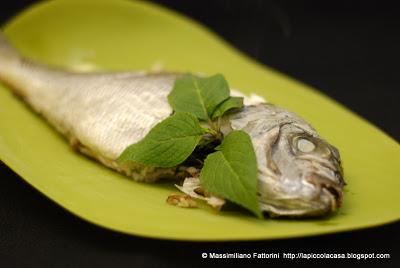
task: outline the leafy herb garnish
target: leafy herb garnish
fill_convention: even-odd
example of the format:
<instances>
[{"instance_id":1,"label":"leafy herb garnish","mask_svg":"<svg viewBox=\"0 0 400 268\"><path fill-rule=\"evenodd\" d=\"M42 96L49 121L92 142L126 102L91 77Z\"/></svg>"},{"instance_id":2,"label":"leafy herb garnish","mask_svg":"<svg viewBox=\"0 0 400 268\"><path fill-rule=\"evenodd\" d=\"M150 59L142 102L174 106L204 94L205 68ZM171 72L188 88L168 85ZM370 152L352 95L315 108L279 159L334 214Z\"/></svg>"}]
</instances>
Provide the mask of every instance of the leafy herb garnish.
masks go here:
<instances>
[{"instance_id":1,"label":"leafy herb garnish","mask_svg":"<svg viewBox=\"0 0 400 268\"><path fill-rule=\"evenodd\" d=\"M225 137L220 145L216 148L217 152L210 154L206 159L200 174L200 179L202 186L212 193L227 199L250 210L259 217L262 217L257 199L257 165L256 156L250 139L248 134L242 131L233 131Z\"/></svg>"},{"instance_id":2,"label":"leafy herb garnish","mask_svg":"<svg viewBox=\"0 0 400 268\"><path fill-rule=\"evenodd\" d=\"M191 113L201 120L209 121L214 111L220 103L229 98L230 93L228 84L222 75L218 74L210 77L200 78L190 74L188 74L176 80L175 85L168 97L168 101L175 112L187 112Z\"/></svg>"},{"instance_id":3,"label":"leafy herb garnish","mask_svg":"<svg viewBox=\"0 0 400 268\"><path fill-rule=\"evenodd\" d=\"M118 161L120 162L131 161L146 165L160 167L172 167L181 163L187 159L194 150L201 139L205 131L200 125L196 117L188 113L176 113L159 123L140 141L126 148L123 153L119 156Z\"/></svg>"},{"instance_id":4,"label":"leafy herb garnish","mask_svg":"<svg viewBox=\"0 0 400 268\"><path fill-rule=\"evenodd\" d=\"M227 199L249 210L260 218L262 216L257 199L257 163L255 153L249 135L242 131L232 131L225 138L219 128L219 119L229 110L243 107L243 97L231 97L228 84L222 75L218 74L210 77L201 78L188 74L176 80L174 87L168 97L169 102L175 113L158 124L140 141L126 148L117 160L121 162L131 161L146 165L158 167L172 167L181 164L191 156L194 150L203 146L222 142L211 153L206 156L200 175L201 184L209 192ZM200 120L208 124L208 128L203 128L200 124Z\"/></svg>"},{"instance_id":5,"label":"leafy herb garnish","mask_svg":"<svg viewBox=\"0 0 400 268\"><path fill-rule=\"evenodd\" d=\"M239 108L243 107L243 98L241 97L229 97L229 98L222 102L216 109L213 113L212 115L212 119L214 119L222 116L228 111L235 108Z\"/></svg>"}]
</instances>

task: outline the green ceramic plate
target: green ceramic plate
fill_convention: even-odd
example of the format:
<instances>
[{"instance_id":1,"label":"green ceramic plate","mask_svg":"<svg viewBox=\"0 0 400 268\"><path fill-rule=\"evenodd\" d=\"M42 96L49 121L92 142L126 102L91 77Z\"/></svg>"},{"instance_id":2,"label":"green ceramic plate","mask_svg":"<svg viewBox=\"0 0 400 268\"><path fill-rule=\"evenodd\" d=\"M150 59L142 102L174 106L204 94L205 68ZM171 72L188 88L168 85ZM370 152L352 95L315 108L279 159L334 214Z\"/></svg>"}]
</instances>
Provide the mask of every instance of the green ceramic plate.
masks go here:
<instances>
[{"instance_id":1,"label":"green ceramic plate","mask_svg":"<svg viewBox=\"0 0 400 268\"><path fill-rule=\"evenodd\" d=\"M316 220L261 220L238 212L216 213L207 209L181 209L165 204L165 198L174 190L171 185L137 183L71 151L65 140L14 96L4 87L0 87L0 158L26 181L45 195L75 215L100 226L125 233L157 238L185 240L244 240L282 238L330 233L373 226L398 220L400 215L400 171L400 149L398 144L376 128L338 104L307 86L257 63L248 58L196 23L173 12L149 3L124 1L94 1L61 0L41 3L25 11L5 26L5 32L13 44L25 55L45 63L83 70L101 69L110 70L126 70L149 69L154 65L163 66L167 70L212 73L223 73L233 87L249 92L256 92L271 101L298 113L314 125L322 135L339 148L343 156L345 172L348 185L343 206L339 213L328 218Z\"/></svg>"}]
</instances>

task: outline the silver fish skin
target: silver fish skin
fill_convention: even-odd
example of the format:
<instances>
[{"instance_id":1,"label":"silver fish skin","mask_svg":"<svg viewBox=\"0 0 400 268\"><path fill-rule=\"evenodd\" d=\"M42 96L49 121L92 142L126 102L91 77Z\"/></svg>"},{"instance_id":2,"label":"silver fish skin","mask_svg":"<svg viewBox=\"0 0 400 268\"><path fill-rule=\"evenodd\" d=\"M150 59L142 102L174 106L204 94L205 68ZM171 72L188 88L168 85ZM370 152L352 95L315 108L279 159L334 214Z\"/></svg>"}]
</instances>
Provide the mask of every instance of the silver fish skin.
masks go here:
<instances>
[{"instance_id":1,"label":"silver fish skin","mask_svg":"<svg viewBox=\"0 0 400 268\"><path fill-rule=\"evenodd\" d=\"M37 63L22 57L14 50L0 32L0 81L8 87L68 139L72 148L97 160L107 166L132 178L137 181L152 182L162 178L183 178L188 175L185 167L163 168L149 167L134 163L120 165L115 161L126 147L141 140L156 124L171 115L172 111L167 101L167 97L180 73L117 72L105 73L81 73L63 70ZM321 216L336 210L342 202L344 182L339 153L337 149L321 138L311 126L297 115L286 110L253 98L245 97L245 108L225 116L222 121L222 130L225 135L233 130L243 130L249 134L255 149L259 168L258 193L261 209L272 216L292 216L296 217ZM242 95L239 91L234 95Z\"/></svg>"}]
</instances>

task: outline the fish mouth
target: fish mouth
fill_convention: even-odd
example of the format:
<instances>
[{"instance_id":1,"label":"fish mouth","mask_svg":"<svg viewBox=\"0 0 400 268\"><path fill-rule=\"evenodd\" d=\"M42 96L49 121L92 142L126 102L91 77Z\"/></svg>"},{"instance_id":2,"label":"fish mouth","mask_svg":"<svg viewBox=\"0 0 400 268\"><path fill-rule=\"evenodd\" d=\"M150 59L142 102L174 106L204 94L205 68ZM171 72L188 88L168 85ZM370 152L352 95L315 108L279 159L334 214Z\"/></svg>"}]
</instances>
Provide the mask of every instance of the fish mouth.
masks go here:
<instances>
[{"instance_id":1,"label":"fish mouth","mask_svg":"<svg viewBox=\"0 0 400 268\"><path fill-rule=\"evenodd\" d=\"M312 187L312 195L292 197L279 196L267 199L259 199L260 208L268 215L271 217L287 218L310 218L326 216L335 211L342 205L343 197L343 185L338 178L330 178L317 173L312 173L303 177L303 182L310 187Z\"/></svg>"},{"instance_id":2,"label":"fish mouth","mask_svg":"<svg viewBox=\"0 0 400 268\"><path fill-rule=\"evenodd\" d=\"M313 173L305 178L310 183L315 187L317 191L316 198L323 202L327 211L334 211L338 209L342 205L343 199L343 185L335 181L335 179L329 178L317 173Z\"/></svg>"}]
</instances>

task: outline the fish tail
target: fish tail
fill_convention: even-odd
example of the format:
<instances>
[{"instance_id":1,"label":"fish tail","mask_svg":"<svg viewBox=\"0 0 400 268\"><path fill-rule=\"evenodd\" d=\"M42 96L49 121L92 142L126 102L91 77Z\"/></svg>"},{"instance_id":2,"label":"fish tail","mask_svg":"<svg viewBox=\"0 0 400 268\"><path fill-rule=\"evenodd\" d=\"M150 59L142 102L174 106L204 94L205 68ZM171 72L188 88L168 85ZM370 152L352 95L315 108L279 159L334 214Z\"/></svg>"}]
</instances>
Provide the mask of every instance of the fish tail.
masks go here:
<instances>
[{"instance_id":1,"label":"fish tail","mask_svg":"<svg viewBox=\"0 0 400 268\"><path fill-rule=\"evenodd\" d=\"M20 55L17 51L8 41L4 35L0 30L0 84L4 84L8 86L12 91L18 94L16 87L21 79L18 74L18 67L20 64L22 59Z\"/></svg>"},{"instance_id":2,"label":"fish tail","mask_svg":"<svg viewBox=\"0 0 400 268\"><path fill-rule=\"evenodd\" d=\"M6 38L2 32L0 32L0 66L3 65L10 63L19 59L19 55L17 51L13 48Z\"/></svg>"}]
</instances>

